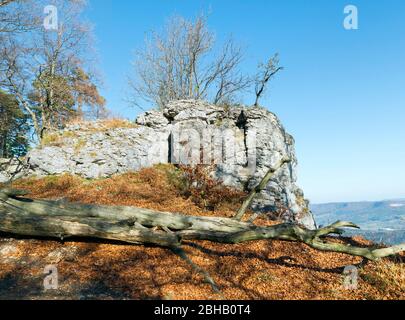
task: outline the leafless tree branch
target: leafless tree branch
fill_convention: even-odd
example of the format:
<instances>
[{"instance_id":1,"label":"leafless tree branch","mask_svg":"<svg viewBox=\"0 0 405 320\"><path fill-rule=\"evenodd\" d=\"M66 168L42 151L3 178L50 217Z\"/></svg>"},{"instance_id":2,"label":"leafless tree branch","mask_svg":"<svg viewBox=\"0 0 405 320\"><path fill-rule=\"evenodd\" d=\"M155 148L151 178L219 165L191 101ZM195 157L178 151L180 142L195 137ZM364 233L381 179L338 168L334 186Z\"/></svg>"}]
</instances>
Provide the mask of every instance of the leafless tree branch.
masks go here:
<instances>
[{"instance_id":1,"label":"leafless tree branch","mask_svg":"<svg viewBox=\"0 0 405 320\"><path fill-rule=\"evenodd\" d=\"M284 68L279 66L279 58L278 53L268 60L267 64L259 64L259 71L255 79L255 91L256 95L255 106L258 106L260 98L264 95L268 87L269 83L276 74L280 72Z\"/></svg>"},{"instance_id":2,"label":"leafless tree branch","mask_svg":"<svg viewBox=\"0 0 405 320\"><path fill-rule=\"evenodd\" d=\"M177 16L170 19L163 34L152 32L146 40L144 48L137 51L134 63L135 77L129 80L134 98L153 103L160 108L172 100L187 99L201 99L210 100L216 104L232 99L237 93L247 88L251 82L249 78L240 74L239 69L243 57L243 53L240 47L236 46L232 39L227 40L220 55L216 57L213 52L215 43L214 34L208 29L206 17L201 15L193 22Z\"/></svg>"}]
</instances>

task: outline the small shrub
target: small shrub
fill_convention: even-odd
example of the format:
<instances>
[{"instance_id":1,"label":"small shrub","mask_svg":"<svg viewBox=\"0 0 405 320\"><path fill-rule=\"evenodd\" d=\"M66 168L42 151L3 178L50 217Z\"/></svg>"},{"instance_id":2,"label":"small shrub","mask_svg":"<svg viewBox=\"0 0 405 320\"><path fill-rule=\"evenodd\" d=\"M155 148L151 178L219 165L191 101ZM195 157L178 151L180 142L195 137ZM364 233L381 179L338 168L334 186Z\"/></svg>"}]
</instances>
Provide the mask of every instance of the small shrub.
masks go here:
<instances>
[{"instance_id":1,"label":"small shrub","mask_svg":"<svg viewBox=\"0 0 405 320\"><path fill-rule=\"evenodd\" d=\"M61 146L62 142L62 136L56 133L48 133L50 134L45 134L41 140L41 147L52 146Z\"/></svg>"},{"instance_id":2,"label":"small shrub","mask_svg":"<svg viewBox=\"0 0 405 320\"><path fill-rule=\"evenodd\" d=\"M198 207L208 210L215 210L220 204L227 203L240 203L246 195L244 192L225 186L222 182L210 177L209 172L210 167L202 165L198 165L193 167L186 166L182 166L178 169L168 173L168 181L173 184L181 196L191 199Z\"/></svg>"},{"instance_id":3,"label":"small shrub","mask_svg":"<svg viewBox=\"0 0 405 320\"><path fill-rule=\"evenodd\" d=\"M79 139L74 146L74 150L76 154L77 153L83 148L84 148L87 142L86 139L82 139L84 138L80 139Z\"/></svg>"},{"instance_id":4,"label":"small shrub","mask_svg":"<svg viewBox=\"0 0 405 320\"><path fill-rule=\"evenodd\" d=\"M277 200L273 207L273 210L266 215L270 220L277 221L282 221L284 217L285 218L288 217L290 213L290 211L283 202L279 200L278 202Z\"/></svg>"},{"instance_id":5,"label":"small shrub","mask_svg":"<svg viewBox=\"0 0 405 320\"><path fill-rule=\"evenodd\" d=\"M60 133L54 132L45 134L43 137L41 141L41 147L50 146L63 146L65 139L74 138L77 136L76 133L69 131L61 131Z\"/></svg>"},{"instance_id":6,"label":"small shrub","mask_svg":"<svg viewBox=\"0 0 405 320\"><path fill-rule=\"evenodd\" d=\"M77 134L75 132L69 131L65 131L64 133L63 131L62 137L65 138L73 138L77 137Z\"/></svg>"},{"instance_id":7,"label":"small shrub","mask_svg":"<svg viewBox=\"0 0 405 320\"><path fill-rule=\"evenodd\" d=\"M135 123L124 119L112 118L114 119L110 119L104 120L101 122L103 126L107 129L126 128L136 128L137 126Z\"/></svg>"},{"instance_id":8,"label":"small shrub","mask_svg":"<svg viewBox=\"0 0 405 320\"><path fill-rule=\"evenodd\" d=\"M225 101L218 105L220 106L218 107L222 107L225 113L226 111L226 113L230 112L230 111L235 104L232 103L228 101Z\"/></svg>"},{"instance_id":9,"label":"small shrub","mask_svg":"<svg viewBox=\"0 0 405 320\"><path fill-rule=\"evenodd\" d=\"M113 118L108 119L93 121L88 121L77 119L72 121L67 124L68 127L74 125L79 125L82 131L89 132L103 132L111 129L126 128L136 128L137 126L135 123L125 119Z\"/></svg>"}]
</instances>

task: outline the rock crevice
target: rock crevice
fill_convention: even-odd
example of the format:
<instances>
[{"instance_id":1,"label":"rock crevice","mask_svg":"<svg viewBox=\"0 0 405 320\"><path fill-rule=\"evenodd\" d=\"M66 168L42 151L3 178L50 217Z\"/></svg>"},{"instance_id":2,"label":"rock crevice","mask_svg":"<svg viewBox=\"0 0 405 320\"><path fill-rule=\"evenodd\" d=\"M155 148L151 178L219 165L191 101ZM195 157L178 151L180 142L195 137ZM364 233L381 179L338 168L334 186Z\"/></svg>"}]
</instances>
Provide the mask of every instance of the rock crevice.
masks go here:
<instances>
[{"instance_id":1,"label":"rock crevice","mask_svg":"<svg viewBox=\"0 0 405 320\"><path fill-rule=\"evenodd\" d=\"M294 139L287 133L277 117L264 108L239 106L227 107L212 105L203 101L183 100L170 103L161 111L153 110L140 115L133 126L105 128L98 122L86 123L86 128L79 124L71 125L59 132L57 142L31 151L26 158L30 160L30 173L38 176L67 173L79 175L86 178L102 178L163 163L169 163L193 165L200 163L208 165L215 164L212 174L227 185L242 189L249 190L256 186L269 169L286 156L293 160L290 166L285 165L255 201L252 207L257 212L272 212L278 207L288 208L281 218L287 221L297 222L314 229L315 223L302 191L296 184L296 168L297 162L294 145Z\"/></svg>"}]
</instances>

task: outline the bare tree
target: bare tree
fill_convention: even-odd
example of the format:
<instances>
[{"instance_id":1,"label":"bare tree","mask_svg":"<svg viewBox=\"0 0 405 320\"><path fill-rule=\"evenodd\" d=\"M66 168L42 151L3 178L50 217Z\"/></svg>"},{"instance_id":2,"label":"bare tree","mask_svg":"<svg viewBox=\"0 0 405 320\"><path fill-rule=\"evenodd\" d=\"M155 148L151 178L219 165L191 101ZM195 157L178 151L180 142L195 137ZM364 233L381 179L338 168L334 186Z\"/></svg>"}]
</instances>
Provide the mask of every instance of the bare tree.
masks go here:
<instances>
[{"instance_id":1,"label":"bare tree","mask_svg":"<svg viewBox=\"0 0 405 320\"><path fill-rule=\"evenodd\" d=\"M38 141L42 139L44 131L48 129L61 127L65 122L76 115L77 108L82 108L83 103L93 104L104 108L104 100L99 95L97 90L88 58L91 47L91 30L87 24L82 21L81 14L86 2L77 0L73 1L56 0L52 3L58 8L60 19L57 30L53 31L44 29L42 24L38 24L35 29L26 34L19 36L14 33L3 41L1 48L1 68L4 72L0 76L0 83L7 91L15 96L19 103L30 116ZM42 16L46 1L37 1L36 6L37 10L30 14ZM89 95L93 95L92 99Z\"/></svg>"},{"instance_id":2,"label":"bare tree","mask_svg":"<svg viewBox=\"0 0 405 320\"><path fill-rule=\"evenodd\" d=\"M259 70L256 76L255 81L255 90L256 98L254 106L258 106L260 98L264 95L268 87L269 82L273 79L272 78L280 71L284 68L279 66L279 56L280 55L276 54L269 59L267 63L261 63L259 66Z\"/></svg>"},{"instance_id":3,"label":"bare tree","mask_svg":"<svg viewBox=\"0 0 405 320\"><path fill-rule=\"evenodd\" d=\"M172 100L187 99L205 99L217 104L232 99L239 92L247 88L251 84L249 77L242 75L239 70L243 55L241 50L231 38L226 42L220 55L215 58L214 49L215 39L214 35L207 27L207 21L205 16L201 15L194 21L190 21L178 16L172 17L167 24L164 32L160 34L153 32L146 38L145 47L137 51L134 63L135 77L130 80L130 85L133 90L134 100L137 104L141 100L153 103L160 108Z\"/></svg>"},{"instance_id":4,"label":"bare tree","mask_svg":"<svg viewBox=\"0 0 405 320\"><path fill-rule=\"evenodd\" d=\"M0 0L0 7L5 6L13 2L16 2L16 0Z\"/></svg>"},{"instance_id":5,"label":"bare tree","mask_svg":"<svg viewBox=\"0 0 405 320\"><path fill-rule=\"evenodd\" d=\"M34 17L32 14L32 9L34 6L33 2L26 0L0 0L0 37L2 33L10 33L21 32L29 30L33 28L39 21L38 17Z\"/></svg>"}]
</instances>

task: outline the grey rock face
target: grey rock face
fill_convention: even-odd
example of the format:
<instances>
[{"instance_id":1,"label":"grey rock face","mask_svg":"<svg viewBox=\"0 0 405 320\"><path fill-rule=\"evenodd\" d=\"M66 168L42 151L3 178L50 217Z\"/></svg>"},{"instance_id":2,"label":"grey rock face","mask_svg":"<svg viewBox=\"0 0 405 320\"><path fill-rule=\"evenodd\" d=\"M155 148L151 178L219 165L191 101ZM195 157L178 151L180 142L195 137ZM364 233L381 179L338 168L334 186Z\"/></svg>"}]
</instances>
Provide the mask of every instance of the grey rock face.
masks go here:
<instances>
[{"instance_id":1,"label":"grey rock face","mask_svg":"<svg viewBox=\"0 0 405 320\"><path fill-rule=\"evenodd\" d=\"M8 181L9 179L8 174L4 172L0 172L0 183L4 183Z\"/></svg>"},{"instance_id":2,"label":"grey rock face","mask_svg":"<svg viewBox=\"0 0 405 320\"><path fill-rule=\"evenodd\" d=\"M270 168L275 166L285 155L294 160L291 165L285 165L253 204L254 211L271 212L280 206L289 208L283 215L283 220L301 223L313 229L315 224L302 191L296 185L296 167L297 163L294 146L294 140L285 130L276 116L265 109L239 106L228 108L211 105L203 101L183 100L170 103L161 111L149 111L139 116L133 128L100 128L101 124L96 122L90 124L91 128L84 128L79 125L70 126L58 133L61 141L56 145L34 150L29 153L30 164L36 175L42 175L68 173L76 174L88 178L100 178L152 166L161 163L172 163L193 165L199 163L210 165L214 164L212 175L227 185L246 190L250 190L257 185Z\"/></svg>"},{"instance_id":3,"label":"grey rock face","mask_svg":"<svg viewBox=\"0 0 405 320\"><path fill-rule=\"evenodd\" d=\"M169 120L160 112L156 110L151 110L141 115L136 119L136 123L142 126L151 127L149 128L158 129L164 128L169 125Z\"/></svg>"},{"instance_id":4,"label":"grey rock face","mask_svg":"<svg viewBox=\"0 0 405 320\"><path fill-rule=\"evenodd\" d=\"M97 132L92 131L83 135L80 128L67 127L61 134L63 141L61 146L51 146L31 151L28 156L31 166L37 175L43 175L69 173L92 179L108 177L118 173L122 173L130 171L136 171L144 167L152 166L156 164L168 162L168 144L169 134L168 130L157 130L144 126L140 126L136 128L123 128L104 130ZM64 139L63 136L69 136Z\"/></svg>"},{"instance_id":5,"label":"grey rock face","mask_svg":"<svg viewBox=\"0 0 405 320\"><path fill-rule=\"evenodd\" d=\"M27 164L22 161L20 161L16 159L8 159L0 158L0 183L4 183L8 182L12 179L17 179L22 177L28 174L29 173L29 169Z\"/></svg>"}]
</instances>

